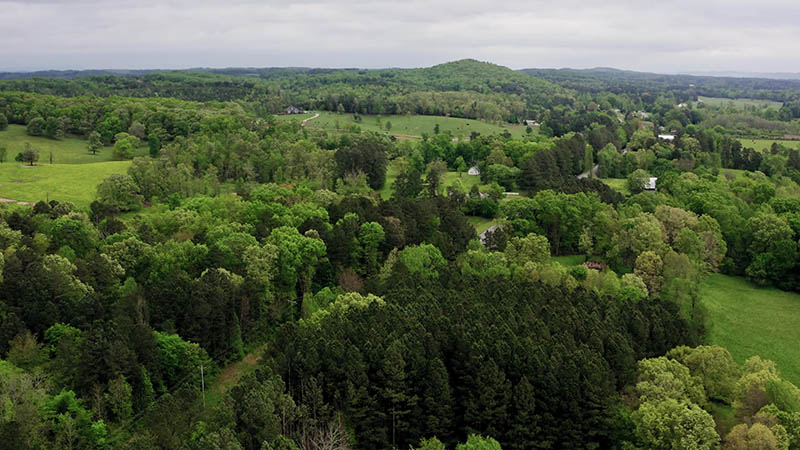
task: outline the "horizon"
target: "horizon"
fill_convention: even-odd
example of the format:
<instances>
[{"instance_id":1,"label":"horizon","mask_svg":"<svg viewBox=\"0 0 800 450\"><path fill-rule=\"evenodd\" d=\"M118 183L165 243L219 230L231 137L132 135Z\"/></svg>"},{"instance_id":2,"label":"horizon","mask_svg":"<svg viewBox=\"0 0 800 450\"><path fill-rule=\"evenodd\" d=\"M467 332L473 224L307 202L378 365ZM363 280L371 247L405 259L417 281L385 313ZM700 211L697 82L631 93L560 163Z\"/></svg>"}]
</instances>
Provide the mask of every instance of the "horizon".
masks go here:
<instances>
[{"instance_id":1,"label":"horizon","mask_svg":"<svg viewBox=\"0 0 800 450\"><path fill-rule=\"evenodd\" d=\"M243 0L228 2L178 0L167 5L151 0L131 4L114 0L80 0L66 4L53 0L0 0L6 13L0 16L0 26L9 37L0 51L0 71L11 72L54 70L184 70L188 68L287 67L359 68L365 69L426 67L445 61L469 58L488 61L517 70L525 68L575 68L615 67L624 70L665 74L707 72L800 73L800 62L786 57L794 52L793 36L800 35L800 5L784 0L772 0L756 5L738 0L729 2L674 0L636 9L619 0L599 5L570 0L556 4L510 0L500 8L489 8L481 1L378 2L321 0L286 3ZM100 67L120 67L124 69L93 69Z\"/></svg>"}]
</instances>

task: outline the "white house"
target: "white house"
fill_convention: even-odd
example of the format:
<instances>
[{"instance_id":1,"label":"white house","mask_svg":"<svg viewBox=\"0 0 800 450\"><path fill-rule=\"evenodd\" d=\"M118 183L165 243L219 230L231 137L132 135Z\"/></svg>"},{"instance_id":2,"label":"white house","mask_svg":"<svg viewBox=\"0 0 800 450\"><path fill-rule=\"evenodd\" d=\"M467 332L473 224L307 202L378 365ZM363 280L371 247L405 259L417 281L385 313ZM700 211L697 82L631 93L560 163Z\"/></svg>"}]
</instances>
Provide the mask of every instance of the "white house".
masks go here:
<instances>
[{"instance_id":1,"label":"white house","mask_svg":"<svg viewBox=\"0 0 800 450\"><path fill-rule=\"evenodd\" d=\"M480 171L478 167L476 166L472 166L474 167L470 167L468 171L468 175L470 175L475 176L480 175Z\"/></svg>"},{"instance_id":2,"label":"white house","mask_svg":"<svg viewBox=\"0 0 800 450\"><path fill-rule=\"evenodd\" d=\"M525 125L528 126L532 127L539 126L538 122L535 120L525 120Z\"/></svg>"},{"instance_id":3,"label":"white house","mask_svg":"<svg viewBox=\"0 0 800 450\"><path fill-rule=\"evenodd\" d=\"M655 191L656 189L657 177L650 177L644 184L643 186L644 190L651 191Z\"/></svg>"},{"instance_id":4,"label":"white house","mask_svg":"<svg viewBox=\"0 0 800 450\"><path fill-rule=\"evenodd\" d=\"M658 137L659 139L667 141L674 141L675 137L674 135L670 134L659 134Z\"/></svg>"}]
</instances>

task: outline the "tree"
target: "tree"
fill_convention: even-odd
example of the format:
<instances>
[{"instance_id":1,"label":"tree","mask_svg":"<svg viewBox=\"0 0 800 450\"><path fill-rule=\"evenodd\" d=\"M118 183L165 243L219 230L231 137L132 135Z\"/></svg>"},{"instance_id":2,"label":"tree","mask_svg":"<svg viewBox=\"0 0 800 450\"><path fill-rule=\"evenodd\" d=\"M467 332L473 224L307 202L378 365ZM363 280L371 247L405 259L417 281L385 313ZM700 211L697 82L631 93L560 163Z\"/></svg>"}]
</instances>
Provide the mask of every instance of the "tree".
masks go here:
<instances>
[{"instance_id":1,"label":"tree","mask_svg":"<svg viewBox=\"0 0 800 450\"><path fill-rule=\"evenodd\" d=\"M33 148L29 143L25 143L25 148L22 154L22 161L29 163L30 166L33 166L35 162L39 160L39 151Z\"/></svg>"},{"instance_id":2,"label":"tree","mask_svg":"<svg viewBox=\"0 0 800 450\"><path fill-rule=\"evenodd\" d=\"M523 266L528 262L543 263L549 260L550 256L550 245L546 237L532 233L524 238L514 237L508 243L505 252L508 261Z\"/></svg>"},{"instance_id":3,"label":"tree","mask_svg":"<svg viewBox=\"0 0 800 450\"><path fill-rule=\"evenodd\" d=\"M387 122L385 124L385 128L387 132L391 131L392 127L392 122L387 120Z\"/></svg>"},{"instance_id":4,"label":"tree","mask_svg":"<svg viewBox=\"0 0 800 450\"><path fill-rule=\"evenodd\" d=\"M34 136L42 136L44 133L45 121L42 117L38 116L30 120L27 125L27 134Z\"/></svg>"},{"instance_id":5,"label":"tree","mask_svg":"<svg viewBox=\"0 0 800 450\"><path fill-rule=\"evenodd\" d=\"M90 153L96 155L99 150L103 147L103 143L101 135L97 131L93 131L89 136L87 140L87 147Z\"/></svg>"},{"instance_id":6,"label":"tree","mask_svg":"<svg viewBox=\"0 0 800 450\"><path fill-rule=\"evenodd\" d=\"M157 133L150 133L148 137L148 143L149 153L151 157L155 158L159 155L161 148L161 141Z\"/></svg>"},{"instance_id":7,"label":"tree","mask_svg":"<svg viewBox=\"0 0 800 450\"><path fill-rule=\"evenodd\" d=\"M456 450L501 450L501 446L494 438L471 434L468 438L466 442L456 446Z\"/></svg>"},{"instance_id":8,"label":"tree","mask_svg":"<svg viewBox=\"0 0 800 450\"><path fill-rule=\"evenodd\" d=\"M9 124L6 115L2 113L0 113L0 131L3 131L7 129Z\"/></svg>"},{"instance_id":9,"label":"tree","mask_svg":"<svg viewBox=\"0 0 800 450\"><path fill-rule=\"evenodd\" d=\"M724 449L729 450L785 450L789 448L788 436L784 427L777 424L771 428L761 423L755 423L750 426L744 423L734 426L724 440ZM779 433L773 433L774 428Z\"/></svg>"},{"instance_id":10,"label":"tree","mask_svg":"<svg viewBox=\"0 0 800 450\"><path fill-rule=\"evenodd\" d=\"M709 398L713 400L720 400L730 405L733 401L733 390L740 373L739 367L726 349L718 346L699 346L695 348L680 346L670 351L667 356L680 362L688 368L693 376L699 378Z\"/></svg>"},{"instance_id":11,"label":"tree","mask_svg":"<svg viewBox=\"0 0 800 450\"><path fill-rule=\"evenodd\" d=\"M53 139L57 139L63 137L64 132L61 121L57 117L51 116L45 121L44 130L44 135L49 138Z\"/></svg>"},{"instance_id":12,"label":"tree","mask_svg":"<svg viewBox=\"0 0 800 450\"><path fill-rule=\"evenodd\" d=\"M645 448L657 450L711 450L717 448L720 440L715 428L714 418L707 412L695 404L669 398L662 401L645 401L632 415L636 435L643 444Z\"/></svg>"},{"instance_id":13,"label":"tree","mask_svg":"<svg viewBox=\"0 0 800 450\"><path fill-rule=\"evenodd\" d=\"M126 174L112 174L101 183L97 188L98 199L102 202L116 207L121 211L135 211L141 209L142 205L142 197L139 193L139 188L130 176Z\"/></svg>"},{"instance_id":14,"label":"tree","mask_svg":"<svg viewBox=\"0 0 800 450\"><path fill-rule=\"evenodd\" d=\"M637 169L630 174L627 179L627 185L629 189L632 194L636 194L642 192L647 184L649 183L650 174L646 171L642 169Z\"/></svg>"},{"instance_id":15,"label":"tree","mask_svg":"<svg viewBox=\"0 0 800 450\"><path fill-rule=\"evenodd\" d=\"M634 273L642 279L647 287L649 294L652 295L661 290L663 286L663 262L660 256L656 253L652 251L645 251L638 256L635 263Z\"/></svg>"},{"instance_id":16,"label":"tree","mask_svg":"<svg viewBox=\"0 0 800 450\"><path fill-rule=\"evenodd\" d=\"M135 150L139 143L139 139L127 133L118 133L115 137L116 141L112 150L114 158L119 160L132 159Z\"/></svg>"},{"instance_id":17,"label":"tree","mask_svg":"<svg viewBox=\"0 0 800 450\"><path fill-rule=\"evenodd\" d=\"M0 146L0 163L4 163L6 161L7 157L7 148L4 146Z\"/></svg>"}]
</instances>

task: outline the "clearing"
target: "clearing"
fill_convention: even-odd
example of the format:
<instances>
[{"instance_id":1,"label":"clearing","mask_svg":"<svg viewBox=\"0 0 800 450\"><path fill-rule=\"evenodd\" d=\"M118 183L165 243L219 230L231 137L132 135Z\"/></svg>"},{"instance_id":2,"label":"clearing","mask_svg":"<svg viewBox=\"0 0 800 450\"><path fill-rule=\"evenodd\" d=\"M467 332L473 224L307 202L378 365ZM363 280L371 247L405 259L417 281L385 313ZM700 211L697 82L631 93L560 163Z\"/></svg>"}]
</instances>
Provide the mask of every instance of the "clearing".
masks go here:
<instances>
[{"instance_id":1,"label":"clearing","mask_svg":"<svg viewBox=\"0 0 800 450\"><path fill-rule=\"evenodd\" d=\"M30 143L33 148L39 151L39 164L49 164L50 151L53 151L53 164L80 164L112 161L112 147L104 147L95 156L88 152L86 140L78 137L69 135L61 139L56 140L37 136L29 136L26 131L26 127L19 125L9 125L8 129L0 132L0 147L7 147L7 161L13 162L16 155L24 150L26 143Z\"/></svg>"},{"instance_id":2,"label":"clearing","mask_svg":"<svg viewBox=\"0 0 800 450\"><path fill-rule=\"evenodd\" d=\"M526 129L522 124L491 123L480 120L438 116L416 115L360 115L361 121L356 123L354 114L344 113L345 114L321 111L318 117L306 123L307 127L313 129L321 129L333 132L339 131L343 132L357 125L362 131L373 131L391 134L399 138L419 138L423 133L432 136L437 123L440 128L440 132L449 132L455 137L461 139L468 139L473 131L485 135L499 134L508 131L514 137L522 137L526 135ZM315 114L308 114L276 116L279 121L295 120L300 121L311 118ZM391 122L390 130L386 130L386 122Z\"/></svg>"},{"instance_id":3,"label":"clearing","mask_svg":"<svg viewBox=\"0 0 800 450\"><path fill-rule=\"evenodd\" d=\"M767 152L770 150L773 143L776 142L787 147L796 148L800 147L800 141L792 140L764 139L749 139L741 138L738 140L742 143L743 147L752 148L761 152Z\"/></svg>"},{"instance_id":4,"label":"clearing","mask_svg":"<svg viewBox=\"0 0 800 450\"><path fill-rule=\"evenodd\" d=\"M618 192L626 196L631 194L627 183L627 179L623 178L601 178L599 180L613 189Z\"/></svg>"},{"instance_id":5,"label":"clearing","mask_svg":"<svg viewBox=\"0 0 800 450\"><path fill-rule=\"evenodd\" d=\"M701 285L700 296L707 311L708 332L707 337L709 343L722 346L728 349L737 362L742 363L751 356L758 355L763 358L775 361L782 376L796 385L800 383L800 348L797 344L800 340L800 294L783 291L774 288L760 287L742 278L713 273Z\"/></svg>"},{"instance_id":6,"label":"clearing","mask_svg":"<svg viewBox=\"0 0 800 450\"><path fill-rule=\"evenodd\" d=\"M107 177L114 173L125 173L131 161L112 161L89 164L39 164L31 167L15 161L0 164L0 197L11 199L18 201L35 202L42 200L68 201L79 207L87 207L95 199L98 185Z\"/></svg>"}]
</instances>

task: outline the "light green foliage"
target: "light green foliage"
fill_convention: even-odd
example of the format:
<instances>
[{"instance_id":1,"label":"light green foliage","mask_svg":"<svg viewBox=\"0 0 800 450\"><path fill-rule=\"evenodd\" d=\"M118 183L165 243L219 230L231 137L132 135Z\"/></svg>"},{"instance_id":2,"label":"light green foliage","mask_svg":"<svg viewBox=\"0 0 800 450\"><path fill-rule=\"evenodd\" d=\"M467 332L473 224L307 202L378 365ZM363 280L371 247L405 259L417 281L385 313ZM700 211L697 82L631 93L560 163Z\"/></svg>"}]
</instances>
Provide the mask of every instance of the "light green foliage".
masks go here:
<instances>
[{"instance_id":1,"label":"light green foliage","mask_svg":"<svg viewBox=\"0 0 800 450\"><path fill-rule=\"evenodd\" d=\"M637 169L629 174L627 178L627 186L629 191L633 194L637 194L643 191L646 184L649 182L650 174L646 171L642 169Z\"/></svg>"},{"instance_id":2,"label":"light green foliage","mask_svg":"<svg viewBox=\"0 0 800 450\"><path fill-rule=\"evenodd\" d=\"M154 331L155 339L158 351L158 359L162 372L163 378L167 385L159 387L159 391L177 382L186 380L190 385L199 386L201 382L201 376L198 369L202 363L206 371L206 376L213 374L215 366L204 349L197 344L185 341L179 336L175 334L170 334Z\"/></svg>"},{"instance_id":3,"label":"light green foliage","mask_svg":"<svg viewBox=\"0 0 800 450\"><path fill-rule=\"evenodd\" d=\"M112 152L114 159L119 160L123 160L132 159L137 148L140 142L139 139L126 133L122 132L115 135L115 143Z\"/></svg>"},{"instance_id":4,"label":"light green foliage","mask_svg":"<svg viewBox=\"0 0 800 450\"><path fill-rule=\"evenodd\" d=\"M494 439L490 437L485 437L473 434L468 437L466 443L456 445L456 450L501 450L500 444Z\"/></svg>"},{"instance_id":5,"label":"light green foliage","mask_svg":"<svg viewBox=\"0 0 800 450\"><path fill-rule=\"evenodd\" d=\"M656 402L646 401L632 415L636 434L640 441L644 444L644 448L656 450L709 450L718 448L720 438L715 430L715 424L712 416L697 405L677 400L673 398L668 398L662 401Z\"/></svg>"},{"instance_id":6,"label":"light green foliage","mask_svg":"<svg viewBox=\"0 0 800 450\"><path fill-rule=\"evenodd\" d=\"M89 293L93 291L92 287L85 284L75 275L77 267L64 257L54 254L44 256L42 264L45 277L41 281L47 285L54 294L63 302L74 306Z\"/></svg>"},{"instance_id":7,"label":"light green foliage","mask_svg":"<svg viewBox=\"0 0 800 450\"><path fill-rule=\"evenodd\" d=\"M423 439L420 443L419 447L416 448L416 450L445 450L445 445L435 437L427 439Z\"/></svg>"},{"instance_id":8,"label":"light green foliage","mask_svg":"<svg viewBox=\"0 0 800 450\"><path fill-rule=\"evenodd\" d=\"M664 357L639 360L638 367L638 380L636 388L642 402L659 402L669 399L700 405L706 405L706 395L700 380L692 376L688 368L677 361Z\"/></svg>"},{"instance_id":9,"label":"light green foliage","mask_svg":"<svg viewBox=\"0 0 800 450\"><path fill-rule=\"evenodd\" d=\"M620 280L620 287L619 296L624 299L636 302L647 298L648 294L648 290L647 286L639 276L635 274L628 273L623 275Z\"/></svg>"},{"instance_id":10,"label":"light green foliage","mask_svg":"<svg viewBox=\"0 0 800 450\"><path fill-rule=\"evenodd\" d=\"M613 144L609 143L598 152L597 156L600 176L604 178L615 178L623 176L622 163L623 165L623 156Z\"/></svg>"},{"instance_id":11,"label":"light green foliage","mask_svg":"<svg viewBox=\"0 0 800 450\"><path fill-rule=\"evenodd\" d=\"M471 250L462 255L460 261L462 274L469 275L480 278L487 277L493 278L502 276L508 277L512 274L505 254L500 252L488 252L482 249L476 250Z\"/></svg>"},{"instance_id":12,"label":"light green foliage","mask_svg":"<svg viewBox=\"0 0 800 450\"><path fill-rule=\"evenodd\" d=\"M724 348L717 346L699 346L695 348L680 346L670 351L667 356L678 361L689 369L693 377L699 379L709 398L713 400L721 401L727 404L732 404L734 387L741 371L729 352Z\"/></svg>"},{"instance_id":13,"label":"light green foliage","mask_svg":"<svg viewBox=\"0 0 800 450\"><path fill-rule=\"evenodd\" d=\"M303 291L309 287L308 283L320 258L324 257L326 251L325 244L321 240L307 237L302 235L294 228L283 226L273 230L265 242L278 248L276 269L277 273L274 279L279 285L281 291L291 297L295 297L295 288L299 281Z\"/></svg>"},{"instance_id":14,"label":"light green foliage","mask_svg":"<svg viewBox=\"0 0 800 450\"><path fill-rule=\"evenodd\" d=\"M550 245L546 237L532 233L523 238L514 237L509 241L505 250L507 261L523 266L528 262L541 263L548 261L550 254Z\"/></svg>"},{"instance_id":15,"label":"light green foliage","mask_svg":"<svg viewBox=\"0 0 800 450\"><path fill-rule=\"evenodd\" d=\"M121 211L136 211L142 208L142 197L139 193L139 188L131 177L126 174L112 174L97 186L97 194L98 200L104 203L115 206Z\"/></svg>"},{"instance_id":16,"label":"light green foliage","mask_svg":"<svg viewBox=\"0 0 800 450\"><path fill-rule=\"evenodd\" d=\"M251 246L244 250L243 259L246 265L246 272L248 280L255 282L262 286L269 286L273 276L274 268L274 264L278 256L278 249L275 245Z\"/></svg>"},{"instance_id":17,"label":"light green foliage","mask_svg":"<svg viewBox=\"0 0 800 450\"><path fill-rule=\"evenodd\" d=\"M378 249L385 239L385 234L381 225L375 222L368 222L362 224L359 229L357 238L359 243L358 250L358 256L355 260L359 262L356 266L360 268L362 274L371 274L378 270Z\"/></svg>"},{"instance_id":18,"label":"light green foliage","mask_svg":"<svg viewBox=\"0 0 800 450\"><path fill-rule=\"evenodd\" d=\"M656 136L654 134L651 130L640 129L635 131L630 140L628 144L629 149L634 150L647 149L655 145L657 142Z\"/></svg>"},{"instance_id":19,"label":"light green foliage","mask_svg":"<svg viewBox=\"0 0 800 450\"><path fill-rule=\"evenodd\" d=\"M749 426L746 424L740 424L734 427L724 439L725 445L725 449L736 450L789 450L789 441L788 436L784 427L776 424L772 428L760 423L756 423Z\"/></svg>"},{"instance_id":20,"label":"light green foliage","mask_svg":"<svg viewBox=\"0 0 800 450\"><path fill-rule=\"evenodd\" d=\"M379 306L384 306L385 302L382 298L371 294L364 296L355 292L348 293L339 295L334 302L330 304L327 308L321 309L313 314L309 322L318 325L329 315L343 315L354 309L365 309L371 306L373 303Z\"/></svg>"},{"instance_id":21,"label":"light green foliage","mask_svg":"<svg viewBox=\"0 0 800 450\"><path fill-rule=\"evenodd\" d=\"M624 219L620 221L620 232L614 235L612 242L611 256L620 258L622 262L628 265L633 265L637 257L644 252L649 251L660 253L664 247L663 232L660 222L652 214L646 213L641 213L636 216Z\"/></svg>"},{"instance_id":22,"label":"light green foliage","mask_svg":"<svg viewBox=\"0 0 800 450\"><path fill-rule=\"evenodd\" d=\"M446 264L446 261L437 247L430 244L419 244L421 245L409 246L398 252L398 259L408 271L411 275L417 275L423 278L438 278L439 272Z\"/></svg>"}]
</instances>

